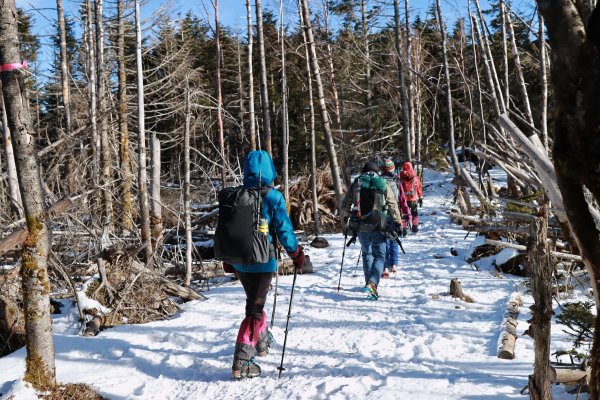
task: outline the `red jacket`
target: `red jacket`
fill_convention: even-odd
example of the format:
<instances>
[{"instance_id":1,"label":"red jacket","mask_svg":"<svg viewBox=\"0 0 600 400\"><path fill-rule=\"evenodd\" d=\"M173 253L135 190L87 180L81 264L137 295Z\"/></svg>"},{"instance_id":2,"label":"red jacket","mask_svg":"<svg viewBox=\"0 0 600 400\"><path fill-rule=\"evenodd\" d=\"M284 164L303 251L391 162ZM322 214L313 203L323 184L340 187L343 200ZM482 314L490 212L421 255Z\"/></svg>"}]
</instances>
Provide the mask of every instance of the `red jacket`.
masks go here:
<instances>
[{"instance_id":1,"label":"red jacket","mask_svg":"<svg viewBox=\"0 0 600 400\"><path fill-rule=\"evenodd\" d=\"M419 178L416 174L410 162L405 162L400 173L401 182L406 196L407 201L415 201L423 198L423 192L422 185Z\"/></svg>"}]
</instances>

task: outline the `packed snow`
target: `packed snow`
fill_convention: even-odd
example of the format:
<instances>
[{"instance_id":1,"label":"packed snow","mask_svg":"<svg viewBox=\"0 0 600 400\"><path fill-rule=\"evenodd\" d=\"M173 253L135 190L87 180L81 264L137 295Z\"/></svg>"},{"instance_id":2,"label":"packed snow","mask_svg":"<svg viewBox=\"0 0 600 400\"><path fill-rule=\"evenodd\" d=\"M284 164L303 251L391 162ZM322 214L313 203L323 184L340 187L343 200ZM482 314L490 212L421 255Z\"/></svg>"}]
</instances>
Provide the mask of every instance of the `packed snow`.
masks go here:
<instances>
[{"instance_id":1,"label":"packed snow","mask_svg":"<svg viewBox=\"0 0 600 400\"><path fill-rule=\"evenodd\" d=\"M279 276L277 289L270 292L266 310L270 322L275 298L276 308L271 330L276 339L267 358L256 359L262 369L261 377L236 381L231 378L231 363L238 326L244 316L244 292L239 283L225 279L205 293L208 299L184 304L183 311L170 320L138 325L127 325L105 330L95 337L80 337L76 308L69 304L64 313L54 318L57 380L61 382L81 382L90 384L103 396L110 399L278 399L528 399L527 392L521 393L533 369L533 340L527 336L518 336L514 360L497 359L498 344L507 303L518 294L524 300L517 329L520 335L525 331L532 301L523 278L501 275L490 264L485 268L469 265L464 259L474 238L449 220L453 186L448 175L427 170L425 178L425 201L420 211L421 231L402 240L406 254L400 254L399 271L379 284L380 301L367 300L361 289L364 284L358 243L346 248L341 279L341 290L337 290L345 238L341 234L327 235L330 247L323 249L306 248L316 272L297 276L292 302L284 359L282 354L293 276ZM23 380L25 348L0 359L0 398L31 399L36 395ZM464 291L476 301L469 303L449 296L449 285L452 278L460 279ZM564 386L553 386L554 399L576 399ZM564 334L558 327L553 332L553 350L565 345ZM451 247L459 253L451 256Z\"/></svg>"}]
</instances>

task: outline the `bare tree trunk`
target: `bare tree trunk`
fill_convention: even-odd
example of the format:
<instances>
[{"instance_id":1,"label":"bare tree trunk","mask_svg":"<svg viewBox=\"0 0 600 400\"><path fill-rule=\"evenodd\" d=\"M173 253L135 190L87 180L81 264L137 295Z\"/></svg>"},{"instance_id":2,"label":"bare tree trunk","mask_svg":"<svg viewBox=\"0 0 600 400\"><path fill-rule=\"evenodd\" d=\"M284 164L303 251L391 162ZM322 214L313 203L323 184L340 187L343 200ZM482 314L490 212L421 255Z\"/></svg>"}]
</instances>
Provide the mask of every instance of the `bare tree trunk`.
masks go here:
<instances>
[{"instance_id":1,"label":"bare tree trunk","mask_svg":"<svg viewBox=\"0 0 600 400\"><path fill-rule=\"evenodd\" d=\"M98 105L100 117L100 159L101 175L100 180L101 186L100 191L102 202L103 225L112 230L113 221L112 204L111 175L110 154L110 144L108 128L107 102L106 99L107 93L104 66L104 37L103 14L103 0L95 0L96 49L98 96Z\"/></svg>"},{"instance_id":2,"label":"bare tree trunk","mask_svg":"<svg viewBox=\"0 0 600 400\"><path fill-rule=\"evenodd\" d=\"M57 13L60 42L60 57L61 73L62 95L62 100L65 118L65 131L68 137L72 132L71 112L70 103L69 76L68 71L68 60L66 40L66 32L65 19L63 7L63 0L56 0L57 6Z\"/></svg>"},{"instance_id":3,"label":"bare tree trunk","mask_svg":"<svg viewBox=\"0 0 600 400\"><path fill-rule=\"evenodd\" d=\"M530 400L546 400L552 398L552 394L550 378L550 337L552 310L552 304L551 265L548 257L547 238L547 217L532 220L530 231L530 244L528 248L528 257L531 280L531 288L535 304L532 308L532 320L529 332L534 339L535 352L534 373L529 376L529 386Z\"/></svg>"},{"instance_id":4,"label":"bare tree trunk","mask_svg":"<svg viewBox=\"0 0 600 400\"><path fill-rule=\"evenodd\" d=\"M282 98L282 119L283 159L283 176L284 196L286 205L289 209L289 131L288 108L288 102L287 98L288 92L286 70L285 45L284 17L283 10L283 0L280 0L280 28L281 48Z\"/></svg>"},{"instance_id":5,"label":"bare tree trunk","mask_svg":"<svg viewBox=\"0 0 600 400\"><path fill-rule=\"evenodd\" d=\"M372 88L370 48L369 35L366 17L366 0L361 0L361 29L363 42L364 70L364 89L362 89L365 94L365 109L367 113L366 118L366 124L365 131L368 132L368 137L371 138L373 134L372 113L371 107L372 105Z\"/></svg>"},{"instance_id":6,"label":"bare tree trunk","mask_svg":"<svg viewBox=\"0 0 600 400\"><path fill-rule=\"evenodd\" d=\"M299 0L303 18L304 28L310 51L310 57L312 69L317 85L317 98L321 111L322 122L328 156L329 158L334 190L336 195L337 207L341 207L343 195L339 169L335 147L332 136L329 117L327 107L325 102L323 86L321 78L321 74L318 62L313 32L307 0Z\"/></svg>"},{"instance_id":7,"label":"bare tree trunk","mask_svg":"<svg viewBox=\"0 0 600 400\"><path fill-rule=\"evenodd\" d=\"M244 82L242 70L242 55L240 43L242 43L238 35L237 42L237 53L238 71L237 78L238 82L239 110L238 116L240 127L240 141L243 143L247 136L245 122L246 115L245 100L245 95Z\"/></svg>"},{"instance_id":8,"label":"bare tree trunk","mask_svg":"<svg viewBox=\"0 0 600 400\"><path fill-rule=\"evenodd\" d=\"M492 91L496 90L501 113L506 113L506 109L500 84L490 46L488 39L486 25L480 6L479 1L475 0L475 3L479 17L479 20L481 24L481 35L482 45L484 50L486 54L486 64L490 71L493 84L491 88Z\"/></svg>"},{"instance_id":9,"label":"bare tree trunk","mask_svg":"<svg viewBox=\"0 0 600 400\"><path fill-rule=\"evenodd\" d=\"M95 50L93 28L93 17L91 0L85 0L86 16L86 21L85 30L88 61L87 65L88 69L88 91L89 99L88 108L91 132L92 166L92 179L96 187L98 184L99 172L99 151L100 147L99 138L97 130L97 105L96 82Z\"/></svg>"},{"instance_id":10,"label":"bare tree trunk","mask_svg":"<svg viewBox=\"0 0 600 400\"><path fill-rule=\"evenodd\" d=\"M527 120L531 127L534 128L535 126L530 105L526 84L523 73L519 52L516 41L514 29L512 21L509 13L506 15L507 19L507 25L509 29L510 34L513 57L516 69L519 86L525 109Z\"/></svg>"},{"instance_id":11,"label":"bare tree trunk","mask_svg":"<svg viewBox=\"0 0 600 400\"><path fill-rule=\"evenodd\" d=\"M471 13L471 4L470 0L468 0L468 12L471 18L469 18L471 30L471 42L474 62L473 63L476 77L479 108L480 115L484 117L483 99L479 67L479 63L477 57L476 41L475 39L476 33L475 25L477 21L474 18ZM486 124L481 122L481 135L482 141L485 145L487 143Z\"/></svg>"},{"instance_id":12,"label":"bare tree trunk","mask_svg":"<svg viewBox=\"0 0 600 400\"><path fill-rule=\"evenodd\" d=\"M190 191L191 187L190 149L190 129L191 107L189 83L186 77L185 110L184 145L184 214L186 241L186 254L185 263L186 267L185 284L188 288L191 284L192 272L192 251L193 245L192 234L191 211L191 195Z\"/></svg>"},{"instance_id":13,"label":"bare tree trunk","mask_svg":"<svg viewBox=\"0 0 600 400\"><path fill-rule=\"evenodd\" d=\"M267 71L264 38L262 15L262 9L261 0L255 0L256 15L257 21L257 37L259 49L260 81L260 90L262 114L263 118L262 148L270 154L272 154L271 140L270 119L269 98L268 94Z\"/></svg>"},{"instance_id":14,"label":"bare tree trunk","mask_svg":"<svg viewBox=\"0 0 600 400\"><path fill-rule=\"evenodd\" d=\"M406 44L406 79L407 83L406 88L408 100L409 116L410 125L409 126L409 130L411 138L411 153L414 157L417 153L416 147L417 145L417 141L415 129L415 111L413 94L414 90L414 78L412 72L412 39L409 15L410 15L409 0L404 0L405 18ZM416 158L420 161L420 156Z\"/></svg>"},{"instance_id":15,"label":"bare tree trunk","mask_svg":"<svg viewBox=\"0 0 600 400\"><path fill-rule=\"evenodd\" d=\"M9 193L8 192L12 212L17 221L23 217L23 206L21 196L19 189L19 185L17 169L15 161L15 156L11 138L11 133L9 128L6 108L4 104L4 99L0 96L0 106L2 106L2 134L6 159L6 165L8 177ZM0 83L0 90L2 85Z\"/></svg>"},{"instance_id":16,"label":"bare tree trunk","mask_svg":"<svg viewBox=\"0 0 600 400\"><path fill-rule=\"evenodd\" d=\"M405 159L407 161L412 161L413 155L413 151L411 125L409 107L409 101L407 91L407 84L405 80L405 69L403 64L401 36L401 25L399 4L399 0L394 0L394 11L395 23L394 27L395 31L395 43L397 66L398 70L399 86L401 101L403 128L404 132L403 139L403 144Z\"/></svg>"},{"instance_id":17,"label":"bare tree trunk","mask_svg":"<svg viewBox=\"0 0 600 400\"><path fill-rule=\"evenodd\" d=\"M309 109L310 115L311 160L312 188L311 186L313 209L313 215L315 230L315 236L320 236L320 220L318 206L318 201L317 182L316 177L317 173L316 156L316 145L315 122L315 114L313 98L312 72L311 70L308 43L305 30L302 30L305 54L306 69L308 80ZM299 7L300 20L301 26L304 26L304 21L301 7Z\"/></svg>"},{"instance_id":18,"label":"bare tree trunk","mask_svg":"<svg viewBox=\"0 0 600 400\"><path fill-rule=\"evenodd\" d=\"M152 265L153 252L151 242L150 215L148 202L147 183L147 164L146 147L145 124L144 95L144 90L142 60L142 41L141 22L140 7L139 0L135 0L136 62L137 84L138 118L138 141L138 187L140 207L141 240L144 245L144 260L147 267Z\"/></svg>"},{"instance_id":19,"label":"bare tree trunk","mask_svg":"<svg viewBox=\"0 0 600 400\"><path fill-rule=\"evenodd\" d=\"M541 95L540 129L544 146L547 152L549 151L548 130L547 120L548 98L547 66L547 56L545 36L544 21L542 14L538 12L538 22L539 26L538 41L540 49L540 73Z\"/></svg>"},{"instance_id":20,"label":"bare tree trunk","mask_svg":"<svg viewBox=\"0 0 600 400\"><path fill-rule=\"evenodd\" d=\"M507 111L510 107L510 94L509 75L508 52L508 42L506 29L507 19L511 17L506 13L506 7L504 1L500 0L500 4L502 25L501 29L502 37L503 64L504 66L504 91L505 107Z\"/></svg>"},{"instance_id":21,"label":"bare tree trunk","mask_svg":"<svg viewBox=\"0 0 600 400\"><path fill-rule=\"evenodd\" d=\"M456 176L459 174L459 167L456 154L454 132L454 127L452 101L451 83L448 60L447 47L447 37L441 9L440 0L436 0L436 8L440 32L442 39L442 51L444 71L446 87L446 98L447 118L450 152L450 156L454 172Z\"/></svg>"},{"instance_id":22,"label":"bare tree trunk","mask_svg":"<svg viewBox=\"0 0 600 400\"><path fill-rule=\"evenodd\" d=\"M123 230L127 232L133 230L132 201L132 193L133 177L130 157L127 101L125 59L125 34L123 8L123 2L126 0L117 0L117 17L118 21L117 34L118 79L118 118L120 137L120 171L122 184L120 196L122 207L122 217L121 226Z\"/></svg>"},{"instance_id":23,"label":"bare tree trunk","mask_svg":"<svg viewBox=\"0 0 600 400\"><path fill-rule=\"evenodd\" d=\"M51 240L39 166L28 105L28 100L24 94L24 83L19 69L0 73L2 84L2 91L5 101L8 124L15 146L16 163L19 174L19 183L25 212L28 236L21 250L22 264L20 272L22 281L27 349L25 379L38 389L47 389L55 385L55 369L54 346L50 313L50 284L47 267L48 257L51 246ZM14 64L22 62L19 52L19 41L17 25L17 12L14 0L0 1L0 65Z\"/></svg>"},{"instance_id":24,"label":"bare tree trunk","mask_svg":"<svg viewBox=\"0 0 600 400\"><path fill-rule=\"evenodd\" d=\"M250 0L246 0L248 30L248 46L247 44L248 52L247 58L248 64L248 82L249 90L248 88L249 114L250 138L251 149L256 151L257 147L256 127L255 116L254 93L253 64L253 32L252 23L251 2Z\"/></svg>"},{"instance_id":25,"label":"bare tree trunk","mask_svg":"<svg viewBox=\"0 0 600 400\"><path fill-rule=\"evenodd\" d=\"M162 218L162 207L160 186L161 180L161 143L156 134L153 132L151 140L151 150L152 154L151 161L150 210L150 224L152 249L155 253L162 236L163 225Z\"/></svg>"},{"instance_id":26,"label":"bare tree trunk","mask_svg":"<svg viewBox=\"0 0 600 400\"><path fill-rule=\"evenodd\" d=\"M222 93L221 70L221 52L220 37L219 10L218 6L219 6L218 0L214 0L215 16L215 32L216 54L216 75L217 107L217 118L219 133L219 147L221 162L221 180L222 188L227 187L226 168L227 164L225 151L224 132L222 109Z\"/></svg>"},{"instance_id":27,"label":"bare tree trunk","mask_svg":"<svg viewBox=\"0 0 600 400\"><path fill-rule=\"evenodd\" d=\"M349 172L350 168L346 148L346 144L342 127L342 113L336 81L334 64L332 47L328 39L326 42L327 57L327 61L329 72L329 77L333 99L333 104L336 121L336 125L338 132L337 139L340 144L340 148L342 157L342 166L341 168L342 178L347 187L351 185ZM329 38L329 0L323 0L324 16L324 23L325 37Z\"/></svg>"}]
</instances>

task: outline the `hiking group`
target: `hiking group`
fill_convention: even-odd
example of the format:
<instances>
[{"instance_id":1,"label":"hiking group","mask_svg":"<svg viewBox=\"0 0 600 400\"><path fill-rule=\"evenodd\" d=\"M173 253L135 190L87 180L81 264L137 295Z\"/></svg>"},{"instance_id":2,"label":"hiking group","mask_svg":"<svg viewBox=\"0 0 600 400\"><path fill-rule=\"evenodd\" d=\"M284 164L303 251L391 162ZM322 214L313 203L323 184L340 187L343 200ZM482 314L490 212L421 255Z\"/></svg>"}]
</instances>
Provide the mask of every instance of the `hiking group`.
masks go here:
<instances>
[{"instance_id":1,"label":"hiking group","mask_svg":"<svg viewBox=\"0 0 600 400\"><path fill-rule=\"evenodd\" d=\"M303 268L305 260L304 250L297 241L283 195L271 187L277 175L272 159L266 151L256 150L247 154L243 171L243 185L222 189L218 194L219 214L214 243L215 257L223 262L224 271L236 274L245 292L245 316L240 325L235 344L231 376L236 379L260 376L261 370L253 358L267 356L273 338L268 330L267 318L264 309L273 276L277 269L277 248L283 248L292 260L294 267L294 282L292 286L292 296L297 271ZM366 163L360 176L355 179L348 191L341 206L345 240L349 232L360 240L365 280L364 290L370 300L378 300L377 286L382 275L385 277L398 266L398 235L406 236L409 226L415 234L418 230L417 204L422 205L422 186L410 163L406 161L400 174L395 174L395 164L387 158L380 166L373 162Z\"/></svg>"}]
</instances>

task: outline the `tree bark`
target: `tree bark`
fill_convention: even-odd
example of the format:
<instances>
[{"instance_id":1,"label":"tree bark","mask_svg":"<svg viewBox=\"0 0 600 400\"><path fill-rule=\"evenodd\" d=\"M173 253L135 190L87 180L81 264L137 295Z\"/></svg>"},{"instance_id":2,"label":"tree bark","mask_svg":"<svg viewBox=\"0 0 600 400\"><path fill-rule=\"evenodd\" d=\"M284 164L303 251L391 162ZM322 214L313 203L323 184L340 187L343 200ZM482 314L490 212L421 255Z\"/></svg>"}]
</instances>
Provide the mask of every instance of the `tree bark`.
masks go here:
<instances>
[{"instance_id":1,"label":"tree bark","mask_svg":"<svg viewBox=\"0 0 600 400\"><path fill-rule=\"evenodd\" d=\"M106 97L107 95L104 61L104 34L103 11L103 0L95 0L96 47L97 79L98 106L100 119L100 167L101 171L99 195L102 200L102 206L103 226L108 227L109 231L112 230L113 222L112 188L111 167L111 156L108 123L108 114Z\"/></svg>"},{"instance_id":2,"label":"tree bark","mask_svg":"<svg viewBox=\"0 0 600 400\"><path fill-rule=\"evenodd\" d=\"M600 200L600 175L596 169L600 163L598 126L600 126L600 68L600 9L596 7L588 22L586 13L581 13L573 2L564 0L558 1L538 0L537 4L546 24L553 56L551 74L557 110L554 116L554 142L553 153L557 179L559 185L568 219L588 272L594 293L597 312L600 315L600 231L596 226L586 197L589 193L594 201ZM592 368L590 387L590 398L600 398L600 318L597 318L590 360Z\"/></svg>"},{"instance_id":3,"label":"tree bark","mask_svg":"<svg viewBox=\"0 0 600 400\"><path fill-rule=\"evenodd\" d=\"M153 132L151 142L151 149L152 155L151 159L150 202L150 225L152 250L155 252L162 237L163 226L162 215L161 186L161 143L156 134Z\"/></svg>"},{"instance_id":4,"label":"tree bark","mask_svg":"<svg viewBox=\"0 0 600 400\"><path fill-rule=\"evenodd\" d=\"M22 76L19 70L0 72L2 83L2 91L5 101L8 124L15 146L16 163L19 175L19 182L27 223L28 234L21 252L22 261L21 274L24 301L25 323L27 338L26 347L27 351L25 379L38 389L46 389L55 385L55 369L54 346L52 334L52 320L50 316L50 285L47 266L51 242L47 214L33 132ZM19 38L17 26L17 12L14 0L0 1L0 65L18 63L22 61L19 52Z\"/></svg>"},{"instance_id":5,"label":"tree bark","mask_svg":"<svg viewBox=\"0 0 600 400\"><path fill-rule=\"evenodd\" d=\"M541 95L540 127L543 141L547 154L549 150L548 129L547 119L548 99L547 64L547 54L545 37L544 22L542 14L538 12L538 20L539 28L538 39L540 55L540 73Z\"/></svg>"},{"instance_id":6,"label":"tree bark","mask_svg":"<svg viewBox=\"0 0 600 400\"><path fill-rule=\"evenodd\" d=\"M285 43L284 17L283 8L283 0L280 0L280 27L281 49L281 70L282 100L282 123L283 165L283 172L282 176L284 189L284 197L286 205L289 211L289 130L288 107L288 92L286 70Z\"/></svg>"},{"instance_id":7,"label":"tree bark","mask_svg":"<svg viewBox=\"0 0 600 400\"><path fill-rule=\"evenodd\" d=\"M146 147L145 124L144 95L144 90L142 60L142 41L141 22L140 7L139 0L135 0L135 18L136 50L137 93L138 139L138 194L140 206L141 239L144 246L144 259L146 266L150 266L152 262L153 254L151 243L150 214L148 202L147 183L147 164Z\"/></svg>"},{"instance_id":8,"label":"tree bark","mask_svg":"<svg viewBox=\"0 0 600 400\"><path fill-rule=\"evenodd\" d=\"M118 119L120 138L119 142L120 166L121 181L122 181L120 196L122 208L121 227L124 232L130 232L133 228L132 203L132 195L133 177L131 165L128 123L127 95L126 88L127 87L125 59L125 42L124 11L123 0L117 0L117 47L118 69Z\"/></svg>"},{"instance_id":9,"label":"tree bark","mask_svg":"<svg viewBox=\"0 0 600 400\"><path fill-rule=\"evenodd\" d=\"M91 131L92 169L92 181L97 187L99 175L99 154L100 144L97 127L97 104L96 81L95 48L95 43L93 31L93 17L91 0L85 0L86 16L85 34L87 39L86 41L88 62L87 61L88 87L88 91L89 101L88 106L89 120Z\"/></svg>"},{"instance_id":10,"label":"tree bark","mask_svg":"<svg viewBox=\"0 0 600 400\"><path fill-rule=\"evenodd\" d=\"M191 187L190 149L190 129L191 107L189 83L186 78L185 108L184 147L184 215L186 239L186 255L185 262L186 268L185 281L185 285L189 287L191 285L192 271L192 250L193 246L191 216L191 195L190 191Z\"/></svg>"},{"instance_id":11,"label":"tree bark","mask_svg":"<svg viewBox=\"0 0 600 400\"><path fill-rule=\"evenodd\" d=\"M60 43L60 55L61 77L62 96L63 110L65 118L65 132L69 137L72 132L71 112L70 103L69 75L68 70L68 60L66 40L66 33L65 18L63 6L63 0L56 0L57 6L57 14Z\"/></svg>"},{"instance_id":12,"label":"tree bark","mask_svg":"<svg viewBox=\"0 0 600 400\"><path fill-rule=\"evenodd\" d=\"M532 221L530 229L530 242L528 246L528 257L532 294L535 304L531 306L532 312L531 324L529 331L534 339L534 347L535 355L533 375L529 375L529 391L531 399L540 400L552 399L550 376L550 335L552 311L552 304L551 265L548 258L547 239L547 218L537 218Z\"/></svg>"}]
</instances>

